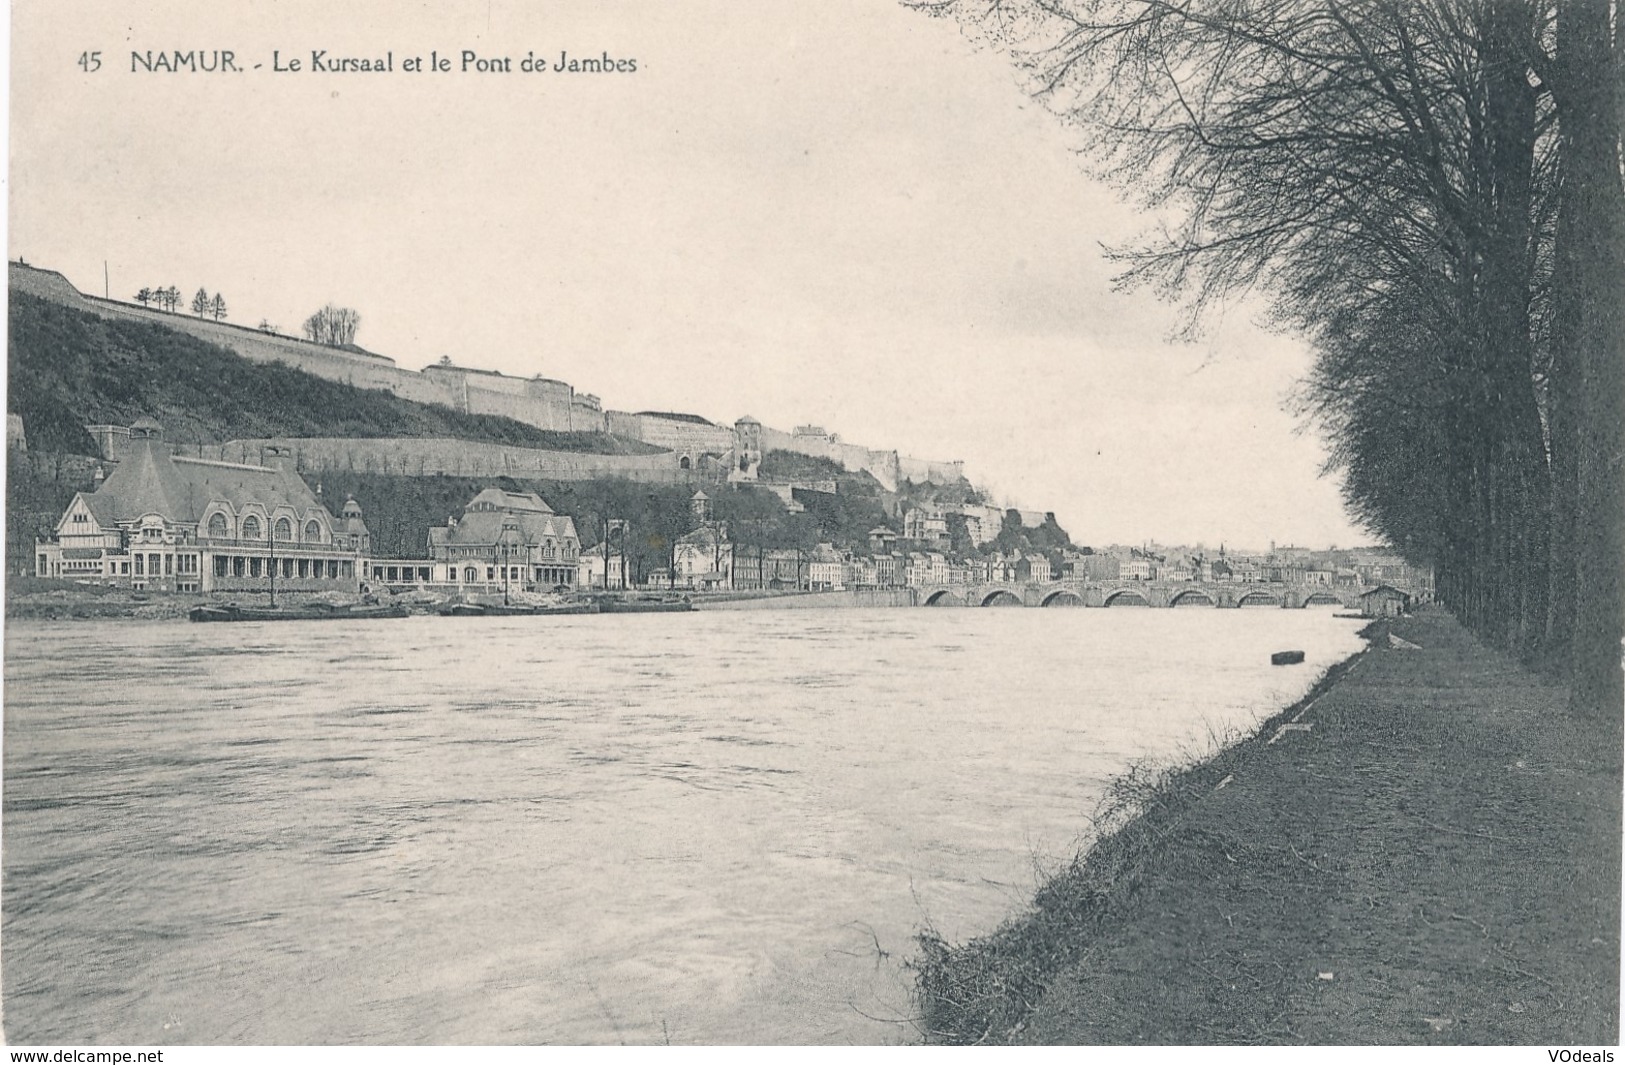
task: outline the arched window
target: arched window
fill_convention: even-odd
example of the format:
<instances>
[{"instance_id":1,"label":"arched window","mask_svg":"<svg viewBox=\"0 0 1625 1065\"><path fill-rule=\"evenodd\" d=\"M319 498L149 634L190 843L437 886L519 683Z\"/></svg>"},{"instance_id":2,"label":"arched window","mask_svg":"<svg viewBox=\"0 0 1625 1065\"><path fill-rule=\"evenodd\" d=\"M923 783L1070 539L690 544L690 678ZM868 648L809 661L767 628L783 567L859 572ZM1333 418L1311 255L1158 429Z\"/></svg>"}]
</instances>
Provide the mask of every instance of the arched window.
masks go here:
<instances>
[{"instance_id":1,"label":"arched window","mask_svg":"<svg viewBox=\"0 0 1625 1065\"><path fill-rule=\"evenodd\" d=\"M304 538L306 542L319 542L321 539L321 527L318 521L313 519L306 523L304 530Z\"/></svg>"},{"instance_id":2,"label":"arched window","mask_svg":"<svg viewBox=\"0 0 1625 1065\"><path fill-rule=\"evenodd\" d=\"M228 536L228 523L224 514L216 512L209 519L207 527L207 535L212 538L224 538Z\"/></svg>"},{"instance_id":3,"label":"arched window","mask_svg":"<svg viewBox=\"0 0 1625 1065\"><path fill-rule=\"evenodd\" d=\"M691 461L689 457L685 455L680 458L679 467L682 470L687 470L691 469Z\"/></svg>"},{"instance_id":4,"label":"arched window","mask_svg":"<svg viewBox=\"0 0 1625 1065\"><path fill-rule=\"evenodd\" d=\"M243 518L241 524L242 537L246 539L261 539L261 523L257 516L249 515Z\"/></svg>"},{"instance_id":5,"label":"arched window","mask_svg":"<svg viewBox=\"0 0 1625 1065\"><path fill-rule=\"evenodd\" d=\"M274 524L274 531L276 539L284 541L291 541L293 538L293 527L289 519L284 517L276 520Z\"/></svg>"},{"instance_id":6,"label":"arched window","mask_svg":"<svg viewBox=\"0 0 1625 1065\"><path fill-rule=\"evenodd\" d=\"M474 566L469 566L464 568L464 581L469 583L478 582L478 571Z\"/></svg>"}]
</instances>

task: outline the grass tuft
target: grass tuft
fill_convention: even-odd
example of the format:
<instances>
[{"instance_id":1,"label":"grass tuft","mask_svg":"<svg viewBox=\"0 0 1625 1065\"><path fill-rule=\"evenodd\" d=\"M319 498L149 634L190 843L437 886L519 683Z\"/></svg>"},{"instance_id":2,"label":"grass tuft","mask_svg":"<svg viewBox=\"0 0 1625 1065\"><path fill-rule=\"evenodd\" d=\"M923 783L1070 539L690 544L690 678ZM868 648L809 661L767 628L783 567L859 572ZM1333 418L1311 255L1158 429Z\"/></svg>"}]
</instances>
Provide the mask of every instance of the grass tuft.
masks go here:
<instances>
[{"instance_id":1,"label":"grass tuft","mask_svg":"<svg viewBox=\"0 0 1625 1065\"><path fill-rule=\"evenodd\" d=\"M1147 869L1196 804L1236 771L1278 726L1335 683L1356 659L1352 658L1329 669L1304 698L1268 720L1250 735L1209 733L1205 751L1187 751L1172 759L1138 761L1109 783L1092 820L1091 842L1039 886L1029 911L1009 920L989 935L952 945L929 926L917 935L918 955L907 964L914 974L921 1033L927 1042L960 1045L999 1044L1016 1040L1053 978L1086 954L1101 923L1144 882Z\"/></svg>"}]
</instances>

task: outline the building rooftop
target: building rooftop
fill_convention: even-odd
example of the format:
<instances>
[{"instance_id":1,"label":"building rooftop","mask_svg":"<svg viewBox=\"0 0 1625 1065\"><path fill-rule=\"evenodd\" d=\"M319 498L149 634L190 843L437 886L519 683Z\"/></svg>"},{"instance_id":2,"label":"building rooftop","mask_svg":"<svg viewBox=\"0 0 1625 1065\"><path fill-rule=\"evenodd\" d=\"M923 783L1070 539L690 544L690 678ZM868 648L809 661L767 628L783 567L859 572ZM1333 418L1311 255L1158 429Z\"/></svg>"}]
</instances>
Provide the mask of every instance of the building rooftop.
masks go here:
<instances>
[{"instance_id":1,"label":"building rooftop","mask_svg":"<svg viewBox=\"0 0 1625 1065\"><path fill-rule=\"evenodd\" d=\"M82 494L99 523L107 527L140 519L145 514L157 514L172 522L197 523L211 502L226 501L236 510L251 502L270 508L288 507L300 513L324 507L296 472L276 468L172 456L157 435L138 439L130 454L94 492Z\"/></svg>"},{"instance_id":2,"label":"building rooftop","mask_svg":"<svg viewBox=\"0 0 1625 1065\"><path fill-rule=\"evenodd\" d=\"M716 424L698 415L688 413L653 411L638 411L636 416L660 418L667 420L714 427Z\"/></svg>"},{"instance_id":3,"label":"building rooftop","mask_svg":"<svg viewBox=\"0 0 1625 1065\"><path fill-rule=\"evenodd\" d=\"M465 507L465 512L472 513L482 511L498 511L505 510L519 513L554 514L552 509L537 493L511 492L494 486L481 491Z\"/></svg>"}]
</instances>

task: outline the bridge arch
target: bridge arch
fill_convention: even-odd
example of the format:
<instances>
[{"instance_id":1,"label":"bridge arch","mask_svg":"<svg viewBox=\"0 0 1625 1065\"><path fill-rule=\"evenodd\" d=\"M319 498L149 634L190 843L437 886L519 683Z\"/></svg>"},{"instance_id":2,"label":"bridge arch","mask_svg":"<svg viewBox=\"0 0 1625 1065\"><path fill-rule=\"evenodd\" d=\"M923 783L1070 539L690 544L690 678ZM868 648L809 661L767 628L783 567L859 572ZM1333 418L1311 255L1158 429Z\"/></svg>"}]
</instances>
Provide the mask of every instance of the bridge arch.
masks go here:
<instances>
[{"instance_id":1,"label":"bridge arch","mask_svg":"<svg viewBox=\"0 0 1625 1065\"><path fill-rule=\"evenodd\" d=\"M1315 591L1304 597L1302 607L1319 606L1343 606L1341 599L1333 593L1325 591Z\"/></svg>"},{"instance_id":2,"label":"bridge arch","mask_svg":"<svg viewBox=\"0 0 1625 1065\"><path fill-rule=\"evenodd\" d=\"M1103 601L1103 606L1109 607L1114 606L1150 606L1149 600L1140 592L1130 589L1121 589L1108 594Z\"/></svg>"},{"instance_id":3,"label":"bridge arch","mask_svg":"<svg viewBox=\"0 0 1625 1065\"><path fill-rule=\"evenodd\" d=\"M1237 607L1277 607L1281 605L1280 599L1268 591L1248 591L1237 600Z\"/></svg>"},{"instance_id":4,"label":"bridge arch","mask_svg":"<svg viewBox=\"0 0 1625 1065\"><path fill-rule=\"evenodd\" d=\"M1044 607L1079 607L1085 605L1082 597L1075 591L1068 589L1059 589L1050 593L1043 598L1040 605Z\"/></svg>"},{"instance_id":5,"label":"bridge arch","mask_svg":"<svg viewBox=\"0 0 1625 1065\"><path fill-rule=\"evenodd\" d=\"M965 601L949 589L938 589L926 598L923 605L929 607L940 607L963 606Z\"/></svg>"},{"instance_id":6,"label":"bridge arch","mask_svg":"<svg viewBox=\"0 0 1625 1065\"><path fill-rule=\"evenodd\" d=\"M986 607L1024 606L1021 598L1013 592L1006 589L997 589L985 595L982 599L980 605Z\"/></svg>"},{"instance_id":7,"label":"bridge arch","mask_svg":"<svg viewBox=\"0 0 1625 1065\"><path fill-rule=\"evenodd\" d=\"M1201 605L1210 606L1216 606L1215 601L1211 595L1201 589L1188 589L1178 593L1171 598L1169 604L1172 607Z\"/></svg>"}]
</instances>

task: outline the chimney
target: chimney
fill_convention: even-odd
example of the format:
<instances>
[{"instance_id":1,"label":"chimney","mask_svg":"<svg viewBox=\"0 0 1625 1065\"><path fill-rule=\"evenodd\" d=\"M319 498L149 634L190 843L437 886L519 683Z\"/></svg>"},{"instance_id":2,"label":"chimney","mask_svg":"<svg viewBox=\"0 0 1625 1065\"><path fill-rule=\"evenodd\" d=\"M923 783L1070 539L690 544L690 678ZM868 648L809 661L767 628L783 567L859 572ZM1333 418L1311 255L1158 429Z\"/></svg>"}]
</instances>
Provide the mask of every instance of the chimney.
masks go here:
<instances>
[{"instance_id":1,"label":"chimney","mask_svg":"<svg viewBox=\"0 0 1625 1065\"><path fill-rule=\"evenodd\" d=\"M102 465L98 464L95 469L93 476L93 483L98 490L106 478L106 475Z\"/></svg>"}]
</instances>

